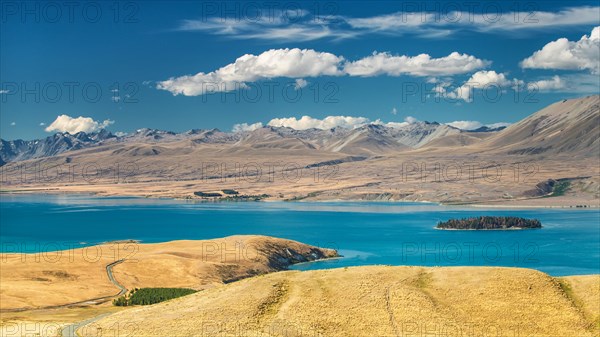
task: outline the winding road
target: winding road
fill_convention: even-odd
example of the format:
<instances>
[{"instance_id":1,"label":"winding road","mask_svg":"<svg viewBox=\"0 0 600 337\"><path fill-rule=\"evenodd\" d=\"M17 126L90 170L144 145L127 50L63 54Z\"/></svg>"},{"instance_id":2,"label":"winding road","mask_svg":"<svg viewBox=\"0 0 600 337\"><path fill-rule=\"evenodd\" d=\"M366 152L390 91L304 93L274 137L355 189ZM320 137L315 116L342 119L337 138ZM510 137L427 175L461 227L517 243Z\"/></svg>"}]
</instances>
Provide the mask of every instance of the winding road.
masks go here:
<instances>
[{"instance_id":1,"label":"winding road","mask_svg":"<svg viewBox=\"0 0 600 337\"><path fill-rule=\"evenodd\" d=\"M115 296L120 296L124 295L127 291L127 289L114 278L112 271L112 267L121 263L125 261L125 259L120 259L106 266L106 269L109 280L116 286L120 289L120 292Z\"/></svg>"},{"instance_id":2,"label":"winding road","mask_svg":"<svg viewBox=\"0 0 600 337\"><path fill-rule=\"evenodd\" d=\"M125 261L125 259L121 259L111 263L106 266L107 275L110 281L121 290L119 292L117 295L90 300L86 301L78 302L76 304L86 303L90 303L97 304L102 303L111 298L124 295L128 289L118 282L114 277L112 270L113 267ZM106 313L101 315L93 317L89 319L72 324L64 327L61 333L62 337L78 337L77 330L82 327L86 325L90 324L103 318L111 314L110 313ZM60 305L59 307L66 307L71 306L74 304ZM97 302L98 300L102 300L101 302Z\"/></svg>"}]
</instances>

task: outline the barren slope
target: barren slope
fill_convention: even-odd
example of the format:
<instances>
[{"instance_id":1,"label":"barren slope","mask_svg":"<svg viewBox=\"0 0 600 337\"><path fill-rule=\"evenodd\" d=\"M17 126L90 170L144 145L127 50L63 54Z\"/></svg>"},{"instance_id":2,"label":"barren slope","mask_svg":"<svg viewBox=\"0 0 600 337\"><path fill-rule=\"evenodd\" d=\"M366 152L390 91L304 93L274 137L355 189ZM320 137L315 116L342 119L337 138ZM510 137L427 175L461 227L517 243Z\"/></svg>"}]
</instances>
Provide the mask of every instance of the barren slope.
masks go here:
<instances>
[{"instance_id":1,"label":"barren slope","mask_svg":"<svg viewBox=\"0 0 600 337\"><path fill-rule=\"evenodd\" d=\"M595 95L582 98L559 101L541 110L517 123L510 126L480 144L485 148L510 154L547 154L568 153L574 155L593 156L597 157L600 152L600 95Z\"/></svg>"}]
</instances>

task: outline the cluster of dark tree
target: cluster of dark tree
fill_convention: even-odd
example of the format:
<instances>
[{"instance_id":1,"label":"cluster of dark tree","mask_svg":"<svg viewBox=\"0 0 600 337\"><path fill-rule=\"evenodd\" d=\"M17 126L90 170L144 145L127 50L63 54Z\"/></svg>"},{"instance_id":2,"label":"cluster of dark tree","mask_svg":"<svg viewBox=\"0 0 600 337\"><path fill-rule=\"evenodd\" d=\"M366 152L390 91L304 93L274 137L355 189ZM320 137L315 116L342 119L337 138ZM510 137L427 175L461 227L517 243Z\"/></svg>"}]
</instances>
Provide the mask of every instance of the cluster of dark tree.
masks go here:
<instances>
[{"instance_id":1,"label":"cluster of dark tree","mask_svg":"<svg viewBox=\"0 0 600 337\"><path fill-rule=\"evenodd\" d=\"M229 189L225 189L221 191L226 195L216 192L194 192L194 195L199 197L203 199L208 199L214 201L258 201L267 198L271 196L267 194L253 195L245 195L239 194L239 192L235 190Z\"/></svg>"},{"instance_id":2,"label":"cluster of dark tree","mask_svg":"<svg viewBox=\"0 0 600 337\"><path fill-rule=\"evenodd\" d=\"M191 294L196 292L196 290L185 288L140 288L142 289L135 288L126 295L113 300L113 304L116 306L147 305L158 303L175 298Z\"/></svg>"},{"instance_id":3,"label":"cluster of dark tree","mask_svg":"<svg viewBox=\"0 0 600 337\"><path fill-rule=\"evenodd\" d=\"M266 194L262 194L260 195L232 195L219 199L221 201L259 201L266 198L270 197L270 195Z\"/></svg>"},{"instance_id":4,"label":"cluster of dark tree","mask_svg":"<svg viewBox=\"0 0 600 337\"><path fill-rule=\"evenodd\" d=\"M540 221L536 219L528 219L510 216L482 216L477 217L458 219L451 219L437 224L437 228L442 229L472 229L476 230L497 229L526 229L541 228L542 226Z\"/></svg>"},{"instance_id":5,"label":"cluster of dark tree","mask_svg":"<svg viewBox=\"0 0 600 337\"><path fill-rule=\"evenodd\" d=\"M223 195L220 193L214 193L198 192L194 192L194 196L195 195L199 197L208 198L215 198L220 197Z\"/></svg>"}]
</instances>

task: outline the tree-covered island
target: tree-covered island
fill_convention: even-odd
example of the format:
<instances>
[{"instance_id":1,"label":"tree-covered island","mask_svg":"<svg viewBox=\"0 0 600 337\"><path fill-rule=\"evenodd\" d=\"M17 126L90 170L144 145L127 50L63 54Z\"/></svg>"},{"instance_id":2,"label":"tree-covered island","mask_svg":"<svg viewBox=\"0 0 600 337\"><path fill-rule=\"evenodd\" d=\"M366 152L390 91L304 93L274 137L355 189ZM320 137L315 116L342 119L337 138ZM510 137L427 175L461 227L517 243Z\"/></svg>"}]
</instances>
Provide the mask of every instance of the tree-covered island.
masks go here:
<instances>
[{"instance_id":1,"label":"tree-covered island","mask_svg":"<svg viewBox=\"0 0 600 337\"><path fill-rule=\"evenodd\" d=\"M542 228L541 222L536 219L527 219L518 217L506 216L481 216L479 217L475 217L459 219L451 219L447 221L440 221L436 227L437 229L452 230L502 230L537 229Z\"/></svg>"}]
</instances>

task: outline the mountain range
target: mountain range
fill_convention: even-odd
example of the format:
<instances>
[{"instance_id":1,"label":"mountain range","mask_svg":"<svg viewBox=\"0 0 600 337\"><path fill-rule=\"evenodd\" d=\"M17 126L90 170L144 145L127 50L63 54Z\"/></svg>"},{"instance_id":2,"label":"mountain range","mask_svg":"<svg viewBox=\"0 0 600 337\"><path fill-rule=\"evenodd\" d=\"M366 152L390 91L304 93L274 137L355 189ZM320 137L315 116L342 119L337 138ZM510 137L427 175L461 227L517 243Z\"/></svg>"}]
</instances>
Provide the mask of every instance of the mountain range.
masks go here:
<instances>
[{"instance_id":1,"label":"mountain range","mask_svg":"<svg viewBox=\"0 0 600 337\"><path fill-rule=\"evenodd\" d=\"M223 189L233 189L248 197L266 195L272 200L385 200L432 201L449 203L504 202L525 202L529 204L571 206L596 204L600 198L600 95L559 101L503 129L462 130L436 122L415 122L393 127L380 124L368 124L353 128L312 129L298 130L286 127L265 126L251 131L225 132L216 129L204 130L196 129L180 133L151 129L141 129L122 137L103 130L96 133L59 133L41 140L25 141L1 141L0 146L0 160L3 189L33 191L42 190L156 197L197 198L197 192L219 193ZM497 175L497 179L487 179L492 172Z\"/></svg>"},{"instance_id":2,"label":"mountain range","mask_svg":"<svg viewBox=\"0 0 600 337\"><path fill-rule=\"evenodd\" d=\"M12 162L54 156L65 152L113 144L127 145L142 144L153 144L157 145L182 141L208 145L214 144L227 145L229 151L252 149L314 150L353 155L373 156L419 149L424 150L444 149L450 147L471 147L475 150L497 151L510 154L571 153L587 155L598 153L600 138L600 122L599 95L584 98L560 101L510 126L492 129L485 127L468 131L435 122L415 122L399 127L391 127L380 124L368 124L351 129L340 127L325 130L317 129L296 130L288 127L265 126L252 131L232 132L223 132L217 129L203 130L195 129L181 133L152 129L140 129L129 135L117 136L104 129L94 133L80 132L76 134L57 133L44 139L26 141L22 140L0 140L0 165Z\"/></svg>"},{"instance_id":3,"label":"mountain range","mask_svg":"<svg viewBox=\"0 0 600 337\"><path fill-rule=\"evenodd\" d=\"M181 141L188 141L198 144L226 144L233 153L239 149L266 149L315 150L353 155L380 155L392 152L401 152L419 149L429 149L453 147L461 147L482 143L488 148L504 148L519 145L520 149L508 149L507 152L518 153L543 152L552 149L560 151L578 150L587 147L598 147L597 127L598 121L598 96L592 96L587 98L558 103L509 127L490 128L485 126L474 130L463 130L447 125L434 122L415 122L399 127L392 127L381 124L367 124L352 129L340 127L325 130L317 129L296 130L288 127L265 126L252 131L230 132L223 132L217 129L204 130L194 129L181 133L145 128L123 136L117 136L104 129L98 132L90 133L80 132L76 134L58 133L43 139L31 140L0 140L0 165L13 162L54 156L65 152L112 144L130 145L139 144L163 144ZM542 144L536 147L532 146L531 139L535 143L546 142L546 136L564 129L573 137L568 144ZM587 136L587 141L579 142L579 136Z\"/></svg>"}]
</instances>

